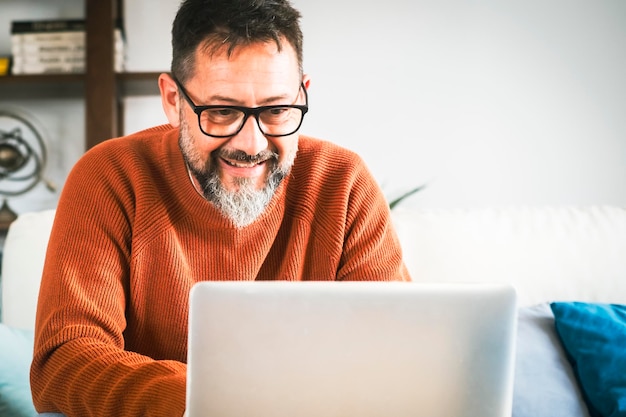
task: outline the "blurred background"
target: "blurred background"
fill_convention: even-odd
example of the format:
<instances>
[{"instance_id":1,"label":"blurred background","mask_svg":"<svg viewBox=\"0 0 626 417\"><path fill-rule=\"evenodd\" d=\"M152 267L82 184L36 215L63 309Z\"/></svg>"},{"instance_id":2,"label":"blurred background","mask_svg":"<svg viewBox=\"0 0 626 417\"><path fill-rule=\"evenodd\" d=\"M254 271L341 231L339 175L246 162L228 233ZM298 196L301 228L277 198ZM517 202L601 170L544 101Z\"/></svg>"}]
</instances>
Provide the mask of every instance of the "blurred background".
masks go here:
<instances>
[{"instance_id":1,"label":"blurred background","mask_svg":"<svg viewBox=\"0 0 626 417\"><path fill-rule=\"evenodd\" d=\"M301 13L305 40L305 71L311 75L310 107L301 132L340 144L361 154L389 199L424 183L427 187L402 203L410 206L440 208L611 204L626 207L626 0L512 0L389 0L378 4L356 0L292 0ZM16 108L31 115L46 133L49 154L46 176L58 186L53 194L41 184L27 194L9 199L16 213L54 207L68 171L84 151L85 111L81 98L4 98L0 84L0 107ZM125 0L126 71L168 71L171 56L170 28L179 0ZM83 0L0 0L0 55L10 54L10 21L22 19L84 17ZM158 96L125 97L125 134L166 122Z\"/></svg>"}]
</instances>

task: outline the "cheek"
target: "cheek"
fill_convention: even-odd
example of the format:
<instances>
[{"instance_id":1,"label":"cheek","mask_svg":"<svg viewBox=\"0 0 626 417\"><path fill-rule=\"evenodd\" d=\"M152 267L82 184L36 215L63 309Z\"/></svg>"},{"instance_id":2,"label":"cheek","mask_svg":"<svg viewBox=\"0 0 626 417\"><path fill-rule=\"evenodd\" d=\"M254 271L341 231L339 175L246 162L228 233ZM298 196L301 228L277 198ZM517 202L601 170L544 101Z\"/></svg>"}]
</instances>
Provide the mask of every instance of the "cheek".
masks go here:
<instances>
[{"instance_id":1,"label":"cheek","mask_svg":"<svg viewBox=\"0 0 626 417\"><path fill-rule=\"evenodd\" d=\"M181 119L182 121L180 128L181 130L181 147L187 161L196 171L204 171L210 163L211 157L211 153L216 149L220 147L223 141L214 139L207 137L200 132L195 132L192 127L189 126L186 119Z\"/></svg>"},{"instance_id":2,"label":"cheek","mask_svg":"<svg viewBox=\"0 0 626 417\"><path fill-rule=\"evenodd\" d=\"M195 153L204 160L208 159L211 153L222 145L224 141L219 139L211 138L203 134L196 125L190 124L190 120L183 119L183 123L181 123L181 128L189 144L194 150Z\"/></svg>"},{"instance_id":3,"label":"cheek","mask_svg":"<svg viewBox=\"0 0 626 417\"><path fill-rule=\"evenodd\" d=\"M208 159L213 151L219 149L223 141L210 138L201 134L198 136L196 134L194 142L196 144L196 148L198 152L203 158Z\"/></svg>"},{"instance_id":4,"label":"cheek","mask_svg":"<svg viewBox=\"0 0 626 417\"><path fill-rule=\"evenodd\" d=\"M298 139L297 135L291 135L293 136L273 138L271 142L274 149L273 150L278 153L280 162L290 160L294 158L298 148Z\"/></svg>"}]
</instances>

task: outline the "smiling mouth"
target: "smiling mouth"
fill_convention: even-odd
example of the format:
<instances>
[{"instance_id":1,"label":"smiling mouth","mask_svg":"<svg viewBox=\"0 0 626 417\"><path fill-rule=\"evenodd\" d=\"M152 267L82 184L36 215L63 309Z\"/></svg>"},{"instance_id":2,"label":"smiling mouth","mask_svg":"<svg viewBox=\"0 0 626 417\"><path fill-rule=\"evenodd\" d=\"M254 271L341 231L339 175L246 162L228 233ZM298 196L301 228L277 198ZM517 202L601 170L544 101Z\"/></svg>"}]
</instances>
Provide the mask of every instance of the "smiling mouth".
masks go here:
<instances>
[{"instance_id":1,"label":"smiling mouth","mask_svg":"<svg viewBox=\"0 0 626 417\"><path fill-rule=\"evenodd\" d=\"M278 160L278 154L269 150L262 151L255 155L249 155L243 151L235 150L227 150L223 149L219 151L218 157L227 165L237 168L252 168L264 164L270 160Z\"/></svg>"},{"instance_id":2,"label":"smiling mouth","mask_svg":"<svg viewBox=\"0 0 626 417\"><path fill-rule=\"evenodd\" d=\"M267 159L260 161L248 161L230 160L223 158L221 158L223 162L230 166L237 168L252 168L256 166L264 164L267 160Z\"/></svg>"}]
</instances>

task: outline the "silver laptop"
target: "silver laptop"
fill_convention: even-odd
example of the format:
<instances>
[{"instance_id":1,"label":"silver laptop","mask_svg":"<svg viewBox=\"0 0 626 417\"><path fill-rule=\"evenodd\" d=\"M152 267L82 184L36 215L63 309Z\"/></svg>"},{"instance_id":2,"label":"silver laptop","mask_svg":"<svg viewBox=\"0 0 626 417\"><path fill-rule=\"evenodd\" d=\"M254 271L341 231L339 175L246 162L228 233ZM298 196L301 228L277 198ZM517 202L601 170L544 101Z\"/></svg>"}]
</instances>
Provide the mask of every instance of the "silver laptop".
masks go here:
<instances>
[{"instance_id":1,"label":"silver laptop","mask_svg":"<svg viewBox=\"0 0 626 417\"><path fill-rule=\"evenodd\" d=\"M187 409L189 417L460 417L502 417L511 415L516 325L516 299L514 290L507 286L463 284L446 285L410 283L348 282L203 282L195 285L190 296L189 346L187 380Z\"/></svg>"}]
</instances>

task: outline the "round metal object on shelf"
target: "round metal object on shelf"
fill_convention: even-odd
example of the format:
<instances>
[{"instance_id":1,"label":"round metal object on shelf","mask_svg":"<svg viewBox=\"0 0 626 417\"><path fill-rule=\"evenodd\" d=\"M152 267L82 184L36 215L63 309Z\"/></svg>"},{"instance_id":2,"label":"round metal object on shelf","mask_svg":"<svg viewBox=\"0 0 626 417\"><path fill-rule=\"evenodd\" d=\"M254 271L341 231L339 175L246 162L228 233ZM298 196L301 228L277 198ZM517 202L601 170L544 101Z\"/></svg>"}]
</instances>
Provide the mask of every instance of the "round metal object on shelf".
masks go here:
<instances>
[{"instance_id":1,"label":"round metal object on shelf","mask_svg":"<svg viewBox=\"0 0 626 417\"><path fill-rule=\"evenodd\" d=\"M36 186L43 178L43 174L47 160L46 146L42 131L32 117L20 110L0 108L0 196L4 196L0 210L0 234L4 234L17 215L8 205L7 198L24 194ZM48 188L52 186L45 181Z\"/></svg>"},{"instance_id":2,"label":"round metal object on shelf","mask_svg":"<svg viewBox=\"0 0 626 417\"><path fill-rule=\"evenodd\" d=\"M37 127L32 117L20 110L0 108L0 195L9 196L16 196L28 192L41 181L47 158L46 146L41 128Z\"/></svg>"}]
</instances>

